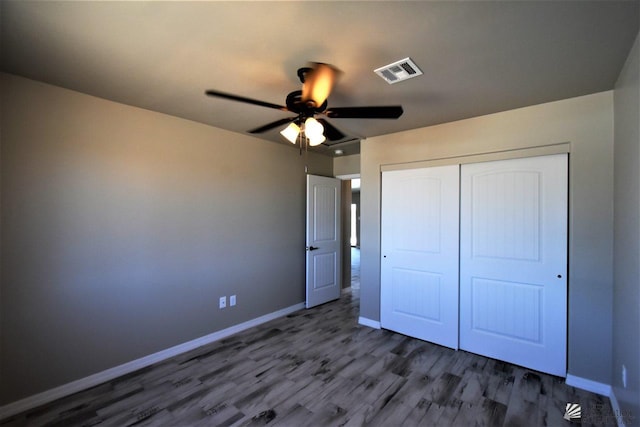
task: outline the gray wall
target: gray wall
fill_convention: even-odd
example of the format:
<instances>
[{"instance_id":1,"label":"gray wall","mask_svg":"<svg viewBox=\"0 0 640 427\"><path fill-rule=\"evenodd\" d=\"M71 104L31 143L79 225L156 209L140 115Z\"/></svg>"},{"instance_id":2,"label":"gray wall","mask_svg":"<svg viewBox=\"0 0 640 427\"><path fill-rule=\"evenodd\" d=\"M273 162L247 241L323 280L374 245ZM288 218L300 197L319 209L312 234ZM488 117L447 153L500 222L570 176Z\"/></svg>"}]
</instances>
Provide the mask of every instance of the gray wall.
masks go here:
<instances>
[{"instance_id":1,"label":"gray wall","mask_svg":"<svg viewBox=\"0 0 640 427\"><path fill-rule=\"evenodd\" d=\"M119 104L2 73L1 128L1 324L0 404L5 404L304 301L305 162L296 149L161 114ZM309 154L310 173L332 175L332 158ZM238 306L217 310L219 296L237 294Z\"/></svg>"},{"instance_id":2,"label":"gray wall","mask_svg":"<svg viewBox=\"0 0 640 427\"><path fill-rule=\"evenodd\" d=\"M615 144L614 152L615 166L614 281L613 318L613 347L612 384L614 393L624 415L631 413L635 418L634 422L626 425L640 425L640 218L640 97L639 74L640 43L637 39L617 83L614 94L615 130ZM621 372L623 363L627 367L628 383L626 390L622 385Z\"/></svg>"},{"instance_id":3,"label":"gray wall","mask_svg":"<svg viewBox=\"0 0 640 427\"><path fill-rule=\"evenodd\" d=\"M611 382L612 272L613 205L613 92L605 92L597 94L529 107L441 125L367 139L361 146L362 209L361 274L361 317L379 321L380 291L380 172L383 165L399 164L437 159L456 164L455 157L486 153L505 152L507 156L519 156L513 150L570 142L570 172L569 259L568 372L576 376L607 384Z\"/></svg>"},{"instance_id":4,"label":"gray wall","mask_svg":"<svg viewBox=\"0 0 640 427\"><path fill-rule=\"evenodd\" d=\"M333 162L333 168L335 176L352 175L356 175L360 174L360 161L361 157L360 154L353 154L355 155L342 156L334 157Z\"/></svg>"}]
</instances>

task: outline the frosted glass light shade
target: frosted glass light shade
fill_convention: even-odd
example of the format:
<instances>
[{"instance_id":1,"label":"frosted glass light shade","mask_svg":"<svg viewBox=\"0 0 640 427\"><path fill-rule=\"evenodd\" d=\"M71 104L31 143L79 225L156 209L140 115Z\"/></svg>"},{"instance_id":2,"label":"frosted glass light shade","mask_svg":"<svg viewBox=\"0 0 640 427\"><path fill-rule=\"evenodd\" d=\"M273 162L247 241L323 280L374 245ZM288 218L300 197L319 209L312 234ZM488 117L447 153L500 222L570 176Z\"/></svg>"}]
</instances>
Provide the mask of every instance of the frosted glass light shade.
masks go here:
<instances>
[{"instance_id":1,"label":"frosted glass light shade","mask_svg":"<svg viewBox=\"0 0 640 427\"><path fill-rule=\"evenodd\" d=\"M324 129L321 123L312 117L305 120L305 135L309 138L317 138L321 135L323 135Z\"/></svg>"},{"instance_id":2,"label":"frosted glass light shade","mask_svg":"<svg viewBox=\"0 0 640 427\"><path fill-rule=\"evenodd\" d=\"M307 135L309 141L309 145L311 146L315 146L319 145L326 140L325 136L321 134L320 135L320 136L311 137Z\"/></svg>"},{"instance_id":3,"label":"frosted glass light shade","mask_svg":"<svg viewBox=\"0 0 640 427\"><path fill-rule=\"evenodd\" d=\"M289 141L293 144L296 144L298 136L300 132L300 128L296 124L292 122L283 130L279 133L283 136Z\"/></svg>"},{"instance_id":4,"label":"frosted glass light shade","mask_svg":"<svg viewBox=\"0 0 640 427\"><path fill-rule=\"evenodd\" d=\"M324 129L321 123L311 117L305 121L305 136L309 139L309 143L312 147L320 144L326 140L325 136L323 135Z\"/></svg>"}]
</instances>

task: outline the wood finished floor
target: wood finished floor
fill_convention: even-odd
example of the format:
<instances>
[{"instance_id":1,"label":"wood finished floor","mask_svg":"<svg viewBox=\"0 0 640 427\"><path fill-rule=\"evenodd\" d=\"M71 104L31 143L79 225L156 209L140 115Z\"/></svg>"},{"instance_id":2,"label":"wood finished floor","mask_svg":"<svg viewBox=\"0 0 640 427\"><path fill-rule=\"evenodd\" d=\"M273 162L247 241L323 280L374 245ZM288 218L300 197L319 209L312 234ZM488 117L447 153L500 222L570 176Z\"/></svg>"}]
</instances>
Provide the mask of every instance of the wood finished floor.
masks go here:
<instances>
[{"instance_id":1,"label":"wood finished floor","mask_svg":"<svg viewBox=\"0 0 640 427\"><path fill-rule=\"evenodd\" d=\"M360 249L355 247L351 247L351 288L355 290L360 290Z\"/></svg>"},{"instance_id":2,"label":"wood finished floor","mask_svg":"<svg viewBox=\"0 0 640 427\"><path fill-rule=\"evenodd\" d=\"M563 418L566 403L579 403L582 408L582 425L615 425L608 399L567 386L562 379L462 351L455 351L388 331L371 329L357 324L359 309L358 290L347 290L340 300L311 309L297 312L106 383L0 422L1 427L34 426L258 426L419 426L569 426L573 424Z\"/></svg>"}]
</instances>

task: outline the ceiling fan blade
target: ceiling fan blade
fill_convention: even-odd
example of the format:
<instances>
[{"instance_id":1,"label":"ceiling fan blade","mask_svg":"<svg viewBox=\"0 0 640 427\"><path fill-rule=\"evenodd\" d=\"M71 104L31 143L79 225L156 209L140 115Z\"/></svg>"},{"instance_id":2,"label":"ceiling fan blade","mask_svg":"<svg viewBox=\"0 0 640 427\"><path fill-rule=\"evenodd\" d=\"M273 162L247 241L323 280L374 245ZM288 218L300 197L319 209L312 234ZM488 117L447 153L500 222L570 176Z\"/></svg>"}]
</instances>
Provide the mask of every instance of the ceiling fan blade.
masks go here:
<instances>
[{"instance_id":1,"label":"ceiling fan blade","mask_svg":"<svg viewBox=\"0 0 640 427\"><path fill-rule=\"evenodd\" d=\"M303 102L313 101L316 107L320 106L325 102L334 86L337 79L341 73L337 68L329 64L319 63L313 63L311 71L305 74L301 98Z\"/></svg>"},{"instance_id":2,"label":"ceiling fan blade","mask_svg":"<svg viewBox=\"0 0 640 427\"><path fill-rule=\"evenodd\" d=\"M403 108L400 106L372 106L370 107L340 107L327 109L324 113L330 118L351 118L374 119L398 119L403 113Z\"/></svg>"},{"instance_id":3,"label":"ceiling fan blade","mask_svg":"<svg viewBox=\"0 0 640 427\"><path fill-rule=\"evenodd\" d=\"M323 125L324 129L324 134L326 138L332 141L343 139L346 135L344 134L325 119L319 118L318 121Z\"/></svg>"},{"instance_id":4,"label":"ceiling fan blade","mask_svg":"<svg viewBox=\"0 0 640 427\"><path fill-rule=\"evenodd\" d=\"M297 117L291 117L289 118L281 119L273 122L252 130L248 131L248 133L252 133L254 134L258 133L262 133L277 127L284 125L293 121L297 119Z\"/></svg>"},{"instance_id":5,"label":"ceiling fan blade","mask_svg":"<svg viewBox=\"0 0 640 427\"><path fill-rule=\"evenodd\" d=\"M212 90L208 90L204 93L209 96L227 99L235 101L242 102L265 107L285 111L289 111L287 107L258 100L236 95L218 91Z\"/></svg>"}]
</instances>

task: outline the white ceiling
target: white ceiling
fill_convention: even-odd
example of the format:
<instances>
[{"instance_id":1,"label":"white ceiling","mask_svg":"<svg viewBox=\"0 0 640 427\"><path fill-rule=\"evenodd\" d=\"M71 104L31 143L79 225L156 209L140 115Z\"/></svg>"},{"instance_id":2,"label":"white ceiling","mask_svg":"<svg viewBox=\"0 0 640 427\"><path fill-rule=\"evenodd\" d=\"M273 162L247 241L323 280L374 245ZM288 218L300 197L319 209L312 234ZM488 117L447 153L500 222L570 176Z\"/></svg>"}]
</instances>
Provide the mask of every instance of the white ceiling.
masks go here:
<instances>
[{"instance_id":1,"label":"white ceiling","mask_svg":"<svg viewBox=\"0 0 640 427\"><path fill-rule=\"evenodd\" d=\"M283 105L287 94L301 86L295 72L309 61L332 63L344 72L329 100L329 107L401 104L405 114L398 120L335 119L330 122L350 136L363 138L452 121L612 89L639 29L640 1L402 1L160 2L64 2L0 1L2 70L122 103L140 107L242 133L289 115L285 112L204 96L205 89L214 89ZM425 75L390 86L372 70L410 55ZM359 150L359 144L346 142L338 147L349 153ZM271 141L282 141L276 129L260 136Z\"/></svg>"}]
</instances>

